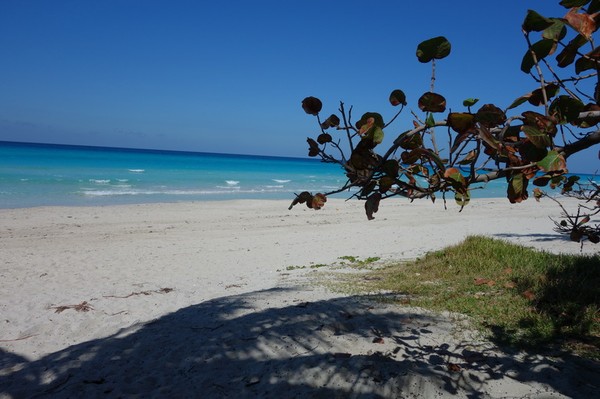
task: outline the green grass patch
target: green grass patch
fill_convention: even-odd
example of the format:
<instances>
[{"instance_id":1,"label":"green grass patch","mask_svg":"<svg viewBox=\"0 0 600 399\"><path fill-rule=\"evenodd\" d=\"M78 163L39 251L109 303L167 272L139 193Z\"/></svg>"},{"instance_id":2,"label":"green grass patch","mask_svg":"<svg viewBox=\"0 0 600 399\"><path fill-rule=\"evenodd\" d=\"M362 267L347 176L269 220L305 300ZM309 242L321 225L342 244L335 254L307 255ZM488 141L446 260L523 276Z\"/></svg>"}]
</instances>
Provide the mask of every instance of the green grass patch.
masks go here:
<instances>
[{"instance_id":1,"label":"green grass patch","mask_svg":"<svg viewBox=\"0 0 600 399\"><path fill-rule=\"evenodd\" d=\"M542 349L552 346L573 351L600 360L600 256L555 255L530 249L498 240L477 236L468 238L461 244L428 254L412 262L392 265L357 276L353 276L343 284L354 292L389 292L401 294L402 303L434 310L445 310L469 315L476 325L483 328L493 339L512 346Z\"/></svg>"}]
</instances>

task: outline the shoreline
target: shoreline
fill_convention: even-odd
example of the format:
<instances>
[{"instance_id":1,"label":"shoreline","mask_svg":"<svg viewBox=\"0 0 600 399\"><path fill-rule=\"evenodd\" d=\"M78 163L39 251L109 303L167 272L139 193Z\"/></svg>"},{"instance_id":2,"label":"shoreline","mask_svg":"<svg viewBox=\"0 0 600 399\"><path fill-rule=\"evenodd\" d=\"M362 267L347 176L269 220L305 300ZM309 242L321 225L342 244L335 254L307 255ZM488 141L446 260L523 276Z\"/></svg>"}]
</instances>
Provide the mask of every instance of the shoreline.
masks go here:
<instances>
[{"instance_id":1,"label":"shoreline","mask_svg":"<svg viewBox=\"0 0 600 399\"><path fill-rule=\"evenodd\" d=\"M24 396L49 389L67 377L64 397L75 394L73 381L101 379L114 382L115 395L124 385L136 390L169 386L171 394L191 394L195 384L179 388L160 377L176 371L167 371L165 364L173 361L181 367L201 367L202 377L226 387L232 372L251 378L259 364L272 380L279 378L269 370L274 359L288 356L290 374L280 378L293 379L301 366L294 359L317 345L326 365L332 353L366 354L384 348L361 336L368 335L373 311L344 296L303 284L305 273L286 273L285 267L335 263L341 256L378 257L383 261L411 259L462 241L467 235L485 235L552 252L580 254L580 245L554 232L548 215L558 218L561 209L550 200L511 205L506 199L475 199L460 214L453 200L444 211L442 203L397 201L383 201L375 220L367 221L362 202L333 199L319 212L300 204L288 211L288 200L246 200L119 205L92 207L43 207L0 210L3 231L0 242L4 255L1 265L0 307L2 327L0 346L4 359L0 371L0 394L25 392ZM127 360L157 365L154 384L130 369L132 385L122 378L124 363L101 363L137 344L133 337L144 343L147 353ZM186 340L195 340L198 334L213 345L203 364L224 356L243 370L212 371L188 358ZM453 323L415 310L382 306L379 310L405 316L407 312L444 338L432 333L431 339L452 341ZM295 334L294 329L304 332L301 338L311 341L278 342L276 352L269 352L275 343L245 338L255 328L254 338L275 330L282 336ZM359 312L366 325L356 322L361 334L340 334L341 312ZM241 379L232 395L266 386L264 375L255 384ZM42 372L33 388L19 387L21 375ZM332 330L316 330L320 316L327 318ZM586 243L582 254L597 254L597 248ZM257 318L269 316L271 324L257 326ZM197 350L208 350L202 340L196 341ZM173 329L184 321L192 327ZM302 323L302 317L312 316L308 325ZM228 341L228 334L237 337L234 344ZM95 396L93 384L84 385ZM529 392L521 384L518 393ZM39 370L54 370L55 376ZM223 333L221 325L227 326L229 333ZM302 382L307 390L313 383ZM286 319L298 321L288 325ZM61 367L72 371L58 372Z\"/></svg>"}]
</instances>

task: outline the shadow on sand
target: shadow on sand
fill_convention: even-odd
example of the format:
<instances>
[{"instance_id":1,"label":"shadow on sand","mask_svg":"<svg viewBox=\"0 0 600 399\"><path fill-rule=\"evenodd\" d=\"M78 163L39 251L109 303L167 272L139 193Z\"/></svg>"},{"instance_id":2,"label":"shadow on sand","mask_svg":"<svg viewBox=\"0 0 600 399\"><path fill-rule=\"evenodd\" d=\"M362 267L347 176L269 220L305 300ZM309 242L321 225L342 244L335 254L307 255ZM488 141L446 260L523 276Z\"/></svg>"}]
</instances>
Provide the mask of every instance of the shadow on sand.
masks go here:
<instances>
[{"instance_id":1,"label":"shadow on sand","mask_svg":"<svg viewBox=\"0 0 600 399\"><path fill-rule=\"evenodd\" d=\"M459 335L452 320L410 309L396 308L371 301L366 297L347 297L311 302L293 302L294 289L274 289L240 295L215 299L185 308L149 322L124 329L111 336L74 345L33 362L0 349L0 395L17 398L174 397L233 398L350 398L413 397L426 398L444 396L471 398L539 395L549 390L571 397L593 397L598 391L599 369L581 361L549 360L534 356L510 354L476 346Z\"/></svg>"}]
</instances>

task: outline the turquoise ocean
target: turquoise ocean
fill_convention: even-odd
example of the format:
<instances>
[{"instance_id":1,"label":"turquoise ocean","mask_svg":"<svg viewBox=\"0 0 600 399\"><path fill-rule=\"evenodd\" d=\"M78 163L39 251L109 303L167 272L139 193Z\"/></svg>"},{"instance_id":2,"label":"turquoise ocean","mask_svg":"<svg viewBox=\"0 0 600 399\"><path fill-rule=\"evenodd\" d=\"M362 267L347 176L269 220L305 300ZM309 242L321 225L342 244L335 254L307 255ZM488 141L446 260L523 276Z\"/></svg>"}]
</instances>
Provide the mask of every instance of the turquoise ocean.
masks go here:
<instances>
[{"instance_id":1,"label":"turquoise ocean","mask_svg":"<svg viewBox=\"0 0 600 399\"><path fill-rule=\"evenodd\" d=\"M4 142L0 142L0 208L22 208L40 206L81 206L191 201L250 199L285 199L291 202L295 194L303 191L318 192L328 192L340 187L346 180L343 170L337 165L323 163L313 159L166 151ZM499 181L490 183L482 189L473 191L473 197L505 197L505 182ZM336 198L348 198L352 193L339 193Z\"/></svg>"}]
</instances>

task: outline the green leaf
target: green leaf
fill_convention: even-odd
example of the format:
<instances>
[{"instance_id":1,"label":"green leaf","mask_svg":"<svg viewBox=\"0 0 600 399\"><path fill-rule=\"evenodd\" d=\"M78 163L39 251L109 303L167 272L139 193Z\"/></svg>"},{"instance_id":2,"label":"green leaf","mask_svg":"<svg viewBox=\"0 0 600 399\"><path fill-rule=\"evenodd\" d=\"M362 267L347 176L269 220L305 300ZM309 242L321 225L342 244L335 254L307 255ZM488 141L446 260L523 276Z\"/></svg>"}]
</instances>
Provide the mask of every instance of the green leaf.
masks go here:
<instances>
[{"instance_id":1,"label":"green leaf","mask_svg":"<svg viewBox=\"0 0 600 399\"><path fill-rule=\"evenodd\" d=\"M540 161L536 163L543 171L548 172L555 172L562 171L566 170L566 162L563 156L558 153L558 152L553 150L548 153L545 158Z\"/></svg>"},{"instance_id":2,"label":"green leaf","mask_svg":"<svg viewBox=\"0 0 600 399\"><path fill-rule=\"evenodd\" d=\"M578 118L580 113L584 110L584 104L579 100L573 98L569 96L564 95L556 98L550 105L549 110L549 114L555 117L558 123L562 124L574 122Z\"/></svg>"},{"instance_id":3,"label":"green leaf","mask_svg":"<svg viewBox=\"0 0 600 399\"><path fill-rule=\"evenodd\" d=\"M435 121L434 116L433 118L433 113L429 113L426 119L425 124L428 127L434 127L436 122Z\"/></svg>"},{"instance_id":4,"label":"green leaf","mask_svg":"<svg viewBox=\"0 0 600 399\"><path fill-rule=\"evenodd\" d=\"M479 99L472 98L468 98L463 101L463 106L470 107L475 105L479 100Z\"/></svg>"},{"instance_id":5,"label":"green leaf","mask_svg":"<svg viewBox=\"0 0 600 399\"><path fill-rule=\"evenodd\" d=\"M506 109L512 109L517 107L528 101L528 100L531 96L531 93L529 93L525 95L520 97L513 101L513 103Z\"/></svg>"},{"instance_id":6,"label":"green leaf","mask_svg":"<svg viewBox=\"0 0 600 399\"><path fill-rule=\"evenodd\" d=\"M552 25L545 29L542 34L542 38L549 39L555 41L560 41L566 36L567 32L564 21L560 19L556 18L551 18Z\"/></svg>"},{"instance_id":7,"label":"green leaf","mask_svg":"<svg viewBox=\"0 0 600 399\"><path fill-rule=\"evenodd\" d=\"M418 60L423 63L426 63L434 59L442 59L449 55L451 50L451 45L449 41L443 36L439 36L422 42L418 45L416 53Z\"/></svg>"},{"instance_id":8,"label":"green leaf","mask_svg":"<svg viewBox=\"0 0 600 399\"><path fill-rule=\"evenodd\" d=\"M467 205L470 201L470 193L471 192L467 191L463 193L457 192L455 192L455 201L459 206L463 207Z\"/></svg>"},{"instance_id":9,"label":"green leaf","mask_svg":"<svg viewBox=\"0 0 600 399\"><path fill-rule=\"evenodd\" d=\"M549 147L552 143L551 138L546 134L542 132L536 127L527 125L523 125L521 128L525 135L530 141L532 144L538 148L544 148Z\"/></svg>"},{"instance_id":10,"label":"green leaf","mask_svg":"<svg viewBox=\"0 0 600 399\"><path fill-rule=\"evenodd\" d=\"M403 105L405 106L407 104L406 99L405 93L401 90L397 89L390 94L389 100L392 106Z\"/></svg>"},{"instance_id":11,"label":"green leaf","mask_svg":"<svg viewBox=\"0 0 600 399\"><path fill-rule=\"evenodd\" d=\"M535 60L532 53L533 52L538 62L542 60L549 55L553 53L556 48L556 43L554 40L546 39L542 39L532 45L530 49L527 50L522 60L521 66L521 70L525 73L530 73L531 68L535 65Z\"/></svg>"},{"instance_id":12,"label":"green leaf","mask_svg":"<svg viewBox=\"0 0 600 399\"><path fill-rule=\"evenodd\" d=\"M372 137L368 137L372 139L374 144L380 144L383 140L384 136L384 132L383 131L380 127L376 126L373 130L372 135Z\"/></svg>"},{"instance_id":13,"label":"green leaf","mask_svg":"<svg viewBox=\"0 0 600 399\"><path fill-rule=\"evenodd\" d=\"M418 105L421 110L425 112L444 112L446 108L446 99L439 94L434 93L430 92L427 92L420 97L418 101Z\"/></svg>"},{"instance_id":14,"label":"green leaf","mask_svg":"<svg viewBox=\"0 0 600 399\"><path fill-rule=\"evenodd\" d=\"M542 31L552 25L552 21L533 10L528 10L524 21L522 25L523 30L527 32L536 31Z\"/></svg>"},{"instance_id":15,"label":"green leaf","mask_svg":"<svg viewBox=\"0 0 600 399\"><path fill-rule=\"evenodd\" d=\"M527 188L528 182L527 178L525 177L523 173L514 173L509 179L509 183L507 193L508 200L512 203L519 203L528 198Z\"/></svg>"}]
</instances>

